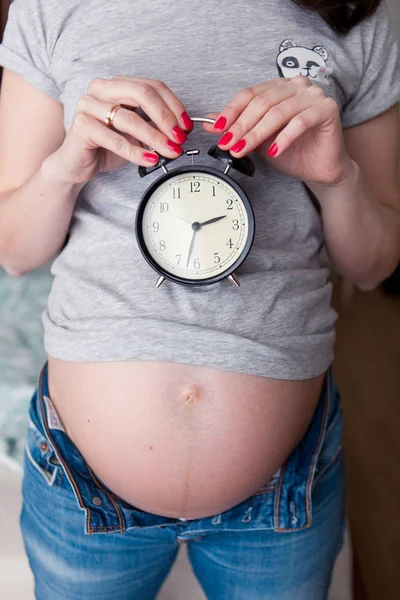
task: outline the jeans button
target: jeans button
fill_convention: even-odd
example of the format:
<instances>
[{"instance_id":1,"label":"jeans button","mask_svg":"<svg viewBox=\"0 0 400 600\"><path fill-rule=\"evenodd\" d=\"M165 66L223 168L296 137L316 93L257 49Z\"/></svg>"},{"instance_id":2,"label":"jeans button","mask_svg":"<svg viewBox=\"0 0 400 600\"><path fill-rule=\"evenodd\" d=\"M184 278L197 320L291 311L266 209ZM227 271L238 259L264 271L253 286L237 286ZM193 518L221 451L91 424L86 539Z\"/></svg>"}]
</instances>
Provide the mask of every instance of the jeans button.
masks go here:
<instances>
[{"instance_id":1,"label":"jeans button","mask_svg":"<svg viewBox=\"0 0 400 600\"><path fill-rule=\"evenodd\" d=\"M92 498L92 500L93 504L97 506L101 506L102 505L102 501L100 497L96 496Z\"/></svg>"}]
</instances>

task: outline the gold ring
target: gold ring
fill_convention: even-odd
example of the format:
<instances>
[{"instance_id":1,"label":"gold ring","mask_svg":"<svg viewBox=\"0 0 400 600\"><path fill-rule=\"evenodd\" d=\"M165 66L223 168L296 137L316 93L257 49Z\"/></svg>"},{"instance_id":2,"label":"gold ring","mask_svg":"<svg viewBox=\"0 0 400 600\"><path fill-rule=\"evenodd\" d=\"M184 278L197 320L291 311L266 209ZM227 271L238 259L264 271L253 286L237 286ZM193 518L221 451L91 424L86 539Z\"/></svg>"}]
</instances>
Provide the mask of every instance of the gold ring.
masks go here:
<instances>
[{"instance_id":1,"label":"gold ring","mask_svg":"<svg viewBox=\"0 0 400 600\"><path fill-rule=\"evenodd\" d=\"M113 106L112 106L108 113L106 118L105 120L106 124L109 128L113 127L113 121L115 117L116 112L124 105L118 104Z\"/></svg>"}]
</instances>

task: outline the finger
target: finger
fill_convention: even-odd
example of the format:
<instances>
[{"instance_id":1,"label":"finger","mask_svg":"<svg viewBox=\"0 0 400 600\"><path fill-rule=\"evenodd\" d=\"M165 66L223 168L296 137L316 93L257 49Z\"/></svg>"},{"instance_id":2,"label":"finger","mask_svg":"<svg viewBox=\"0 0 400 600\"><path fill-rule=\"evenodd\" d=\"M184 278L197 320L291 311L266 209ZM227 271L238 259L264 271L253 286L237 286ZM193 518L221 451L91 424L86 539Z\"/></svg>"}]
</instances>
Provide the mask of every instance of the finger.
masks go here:
<instances>
[{"instance_id":1,"label":"finger","mask_svg":"<svg viewBox=\"0 0 400 600\"><path fill-rule=\"evenodd\" d=\"M340 113L339 108L336 102L333 98L327 97L294 117L288 124L279 134L270 148L268 154L274 157L278 157L286 150L297 140L308 131L324 124L328 126L335 122L340 120Z\"/></svg>"},{"instance_id":2,"label":"finger","mask_svg":"<svg viewBox=\"0 0 400 600\"><path fill-rule=\"evenodd\" d=\"M252 151L259 146L285 126L298 114L324 99L325 95L323 91L320 87L312 85L296 95L287 96L287 99L273 105L264 114L263 118L251 129L243 136L232 140L227 146L230 151L240 157L245 154ZM239 152L235 151L241 144L242 148Z\"/></svg>"},{"instance_id":3,"label":"finger","mask_svg":"<svg viewBox=\"0 0 400 600\"><path fill-rule=\"evenodd\" d=\"M162 132L173 141L182 144L187 140L187 136L184 131L180 128L177 116L168 103L170 101L175 107L178 103L181 113L184 108L181 102L168 90L166 85L162 82L157 80L153 80L114 78L110 80L102 79L96 79L91 82L88 88L88 94L111 104L125 104L136 108L141 107ZM167 97L167 102L163 99Z\"/></svg>"},{"instance_id":4,"label":"finger","mask_svg":"<svg viewBox=\"0 0 400 600\"><path fill-rule=\"evenodd\" d=\"M214 125L212 124L206 123L202 123L203 128L209 133L215 134L216 135L220 135L220 132L214 129ZM204 116L207 118L209 118L214 120L218 117L218 113L214 112L215 113L209 113Z\"/></svg>"},{"instance_id":5,"label":"finger","mask_svg":"<svg viewBox=\"0 0 400 600\"><path fill-rule=\"evenodd\" d=\"M235 122L239 116L257 96L273 89L289 87L287 86L291 84L286 79L279 78L272 80L241 90L227 106L223 110L218 116L215 129L226 132Z\"/></svg>"},{"instance_id":6,"label":"finger","mask_svg":"<svg viewBox=\"0 0 400 600\"><path fill-rule=\"evenodd\" d=\"M139 78L122 76L118 76L114 79L122 79L128 81L143 81L154 87L158 92L165 102L172 110L178 119L180 127L189 132L193 129L194 124L188 114L185 106L177 96L172 92L170 88L158 80L147 78Z\"/></svg>"},{"instance_id":7,"label":"finger","mask_svg":"<svg viewBox=\"0 0 400 600\"><path fill-rule=\"evenodd\" d=\"M134 111L121 107L116 112L113 121L113 127L120 132L130 135L162 155L171 158L177 158L182 152L181 146L175 142L173 142L156 128L145 121ZM96 118L100 122L104 123L104 115L107 115L111 107L109 104L90 95L86 95L79 98L77 111Z\"/></svg>"},{"instance_id":8,"label":"finger","mask_svg":"<svg viewBox=\"0 0 400 600\"><path fill-rule=\"evenodd\" d=\"M118 132L103 125L98 120L83 113L79 113L74 120L73 127L80 138L84 140L88 145L89 149L98 148L103 148L132 163L143 166L155 165L159 161L146 159L146 154L150 155L153 154L158 160L159 158L156 153L152 153L131 142Z\"/></svg>"}]
</instances>

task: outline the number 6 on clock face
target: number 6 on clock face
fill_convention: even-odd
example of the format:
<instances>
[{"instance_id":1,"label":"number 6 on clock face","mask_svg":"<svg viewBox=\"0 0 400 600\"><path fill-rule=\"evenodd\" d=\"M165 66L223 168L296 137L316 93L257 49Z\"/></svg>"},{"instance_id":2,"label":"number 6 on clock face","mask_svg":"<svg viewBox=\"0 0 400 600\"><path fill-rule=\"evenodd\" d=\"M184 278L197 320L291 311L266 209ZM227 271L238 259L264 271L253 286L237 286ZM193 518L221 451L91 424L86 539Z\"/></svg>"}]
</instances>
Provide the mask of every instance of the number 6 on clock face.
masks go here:
<instances>
[{"instance_id":1,"label":"number 6 on clock face","mask_svg":"<svg viewBox=\"0 0 400 600\"><path fill-rule=\"evenodd\" d=\"M136 233L142 253L151 266L160 274L178 283L190 285L215 283L231 274L243 261L249 252L254 236L254 218L250 203L243 191L234 180L211 168L198 166L199 167L182 167L168 173L155 182L146 192L139 207L136 222Z\"/></svg>"}]
</instances>

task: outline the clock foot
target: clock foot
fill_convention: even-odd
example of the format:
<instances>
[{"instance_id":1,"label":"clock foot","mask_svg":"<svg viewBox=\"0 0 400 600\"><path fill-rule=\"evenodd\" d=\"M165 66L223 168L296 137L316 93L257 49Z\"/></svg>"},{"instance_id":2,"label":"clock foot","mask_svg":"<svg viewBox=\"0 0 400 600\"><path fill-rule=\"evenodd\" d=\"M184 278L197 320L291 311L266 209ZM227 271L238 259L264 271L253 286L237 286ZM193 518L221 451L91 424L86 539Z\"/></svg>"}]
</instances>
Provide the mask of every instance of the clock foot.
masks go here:
<instances>
[{"instance_id":1,"label":"clock foot","mask_svg":"<svg viewBox=\"0 0 400 600\"><path fill-rule=\"evenodd\" d=\"M240 287L240 283L237 277L233 274L231 274L228 278L235 286Z\"/></svg>"},{"instance_id":2,"label":"clock foot","mask_svg":"<svg viewBox=\"0 0 400 600\"><path fill-rule=\"evenodd\" d=\"M160 276L159 279L158 279L156 284L156 288L160 287L160 285L164 282L166 278L164 276Z\"/></svg>"}]
</instances>

